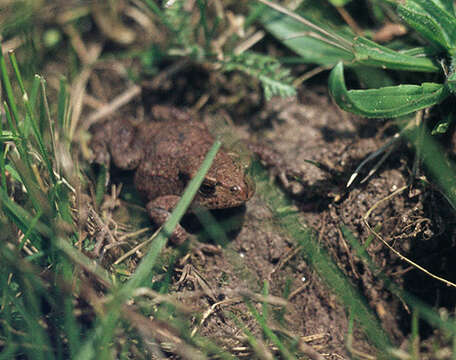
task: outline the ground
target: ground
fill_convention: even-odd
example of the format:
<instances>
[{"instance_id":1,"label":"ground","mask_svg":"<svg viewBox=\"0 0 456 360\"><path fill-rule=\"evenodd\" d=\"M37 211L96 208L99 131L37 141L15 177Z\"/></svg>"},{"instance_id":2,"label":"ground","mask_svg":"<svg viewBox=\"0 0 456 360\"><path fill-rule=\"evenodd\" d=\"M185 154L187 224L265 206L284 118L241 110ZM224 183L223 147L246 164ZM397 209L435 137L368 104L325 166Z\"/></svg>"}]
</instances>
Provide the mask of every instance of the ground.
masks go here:
<instances>
[{"instance_id":1,"label":"ground","mask_svg":"<svg viewBox=\"0 0 456 360\"><path fill-rule=\"evenodd\" d=\"M288 99L275 98L261 106L241 108L240 113L222 109L203 108L199 114L215 132L221 132L218 120L221 116L229 126L231 137L262 144L280 154L286 164L304 174L304 179L287 187L279 185L291 200L304 224L315 230L321 247L327 250L333 260L365 298L395 346L407 349L410 329L411 309L387 287L379 274L384 273L397 284L431 306L445 306L454 294L451 289L410 266L369 233L362 219L369 209L396 190L410 184L408 188L384 202L371 213L369 222L383 238L401 253L431 271L451 280L451 274L442 273L448 266L454 224L448 220L448 208L440 193L425 188L411 177L413 153L405 140L396 148L376 174L363 184L357 183L347 190L346 184L357 165L369 154L382 146L395 132L388 122L362 119L343 112L333 104L324 85L316 84L301 88L297 97ZM267 280L270 295L281 299L287 293L289 304L277 328L286 329L292 335L302 339L302 346L312 358L318 358L317 353L329 359L349 358L346 344L349 324L348 312L315 270L295 251L297 243L277 231L274 216L260 191L243 208L213 213L217 218L234 218L240 223L236 231L229 234L228 242L221 253L199 257L185 256L173 271L171 293L185 303L189 302L207 316L193 318L193 326L233 353L246 356L245 342L235 317L243 320L254 334L261 331L248 311L242 296L262 293L262 288ZM361 356L376 352L356 325L350 351ZM137 99L121 110L126 114L138 113L138 102L146 113L148 104L160 101L163 95L149 94L143 89L142 100ZM365 244L376 270L369 266L342 232L342 226L346 226L361 243ZM195 93L185 87L185 78L180 93L167 99L170 105L196 101ZM131 184L127 173L119 177L112 173L113 183ZM121 202L116 211L121 213L126 200ZM258 104L258 98L254 96L246 101ZM432 335L425 328L420 333L425 337ZM191 229L194 219L185 220ZM130 260L133 267L138 259L134 257Z\"/></svg>"},{"instance_id":2,"label":"ground","mask_svg":"<svg viewBox=\"0 0 456 360\"><path fill-rule=\"evenodd\" d=\"M307 64L285 64L294 79L308 79L299 86L296 97L265 99L265 92L257 78L237 71L225 72L219 62L255 33L242 34L246 29L262 36L248 50L282 60L294 54L256 25L245 28L239 13L247 13L248 2L215 1L215 7L225 7L227 21L211 41L202 45L202 28L190 28L196 44L183 44L186 51L176 53L171 33L161 29L154 13L148 21L136 1L117 4L131 12L120 16L137 35L136 41L123 43L111 29L99 8L83 5L81 14L71 12L72 5L44 7L34 35L26 41L16 34L2 49L17 48L17 57L25 73L37 71L44 76L53 120L62 79L66 75L69 97L73 165L67 158L58 162L75 168L62 171L78 173L77 186L74 213L79 238L74 246L113 274L115 281L127 280L146 253L156 227L147 216L143 200L134 189L132 172L110 168L104 199L98 205L94 196L103 184L100 167L94 164L89 142L95 126L120 116L147 121L151 105L169 105L190 110L199 121L204 121L215 135L221 135L228 148L235 147L252 160L258 191L244 207L210 212L228 230L225 238L210 238L194 215L188 214L182 222L192 235L191 242L180 247L168 243L153 270L153 290L165 292L185 315L170 310L160 319L162 308L145 296L138 296L128 304L137 318L116 329L115 346L132 345L123 354L145 349L136 358L147 358L156 345L168 358L177 358L179 352L166 351L169 339L190 343L205 351L204 343L195 340L200 334L239 358L286 358L261 327L260 314L268 313L267 328L297 342L290 345L311 359L373 359L380 354L357 312L349 308L340 289L349 288L358 292L373 321L380 323L396 351L404 350L401 359L439 359L450 359L454 350L453 327L445 334L454 311L455 287L441 280L456 281L456 229L453 210L406 138L398 141L385 161L367 181L359 183L379 158L364 166L362 175L347 189L346 185L356 168L364 159L387 143L399 129L394 121L365 119L340 110L328 95L328 72ZM75 317L88 332L81 332L83 340L103 313L110 289L86 269L80 270L76 261L74 279L80 280L82 292L71 289L75 296ZM283 168L261 162L249 149L249 143L275 152L284 167L300 174L299 178L286 184L277 176ZM307 234L323 257L328 256L339 276L329 280L313 247L306 248L282 222L289 213L299 234ZM442 135L433 138L441 142L448 158L455 158L456 136ZM56 45L40 48L41 35L50 30L59 34ZM214 252L204 252L204 258L191 251L196 244L223 244ZM22 205L28 198L18 187L15 201ZM257 341L254 356L246 335L249 331ZM159 325L155 332L142 334L140 325L150 321L142 330ZM153 338L161 343L134 347L141 342ZM188 53L207 46L211 49L206 54ZM3 15L14 20L14 6ZM59 311L42 317L62 316ZM189 358L198 358L199 353L188 353ZM347 281L337 290L338 280ZM134 306L140 304L143 318ZM70 343L63 335L62 344Z\"/></svg>"}]
</instances>

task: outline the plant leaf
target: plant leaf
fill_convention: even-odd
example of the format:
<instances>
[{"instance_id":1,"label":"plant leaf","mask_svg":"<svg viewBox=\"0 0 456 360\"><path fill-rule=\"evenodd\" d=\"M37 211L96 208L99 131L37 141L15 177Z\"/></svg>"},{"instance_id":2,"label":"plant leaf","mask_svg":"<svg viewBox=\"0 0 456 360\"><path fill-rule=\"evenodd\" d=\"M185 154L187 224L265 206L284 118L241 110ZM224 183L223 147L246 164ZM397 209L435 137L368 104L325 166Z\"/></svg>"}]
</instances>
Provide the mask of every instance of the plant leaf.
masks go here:
<instances>
[{"instance_id":1,"label":"plant leaf","mask_svg":"<svg viewBox=\"0 0 456 360\"><path fill-rule=\"evenodd\" d=\"M434 4L435 3L443 9L445 10L452 15L455 15L454 9L453 0L434 0Z\"/></svg>"},{"instance_id":2,"label":"plant leaf","mask_svg":"<svg viewBox=\"0 0 456 360\"><path fill-rule=\"evenodd\" d=\"M389 69L409 71L437 72L441 69L438 65L428 58L424 57L416 57L395 51L362 37L358 37L354 40L353 49L354 49L355 61L364 65L379 67L385 69Z\"/></svg>"},{"instance_id":3,"label":"plant leaf","mask_svg":"<svg viewBox=\"0 0 456 360\"><path fill-rule=\"evenodd\" d=\"M301 56L303 62L308 63L312 63L330 67L335 65L338 61L342 60L348 63L354 59L351 49L351 39L354 35L341 35L342 31L337 32L320 23L313 19L311 21L300 16L293 18L288 14L281 12L277 9L273 9L265 7L260 16L260 21L266 29L282 43L296 53ZM303 23L310 22L316 25L312 27ZM341 45L344 41L338 41L334 39L340 39L345 40L346 46ZM298 20L303 18L304 22Z\"/></svg>"},{"instance_id":4,"label":"plant leaf","mask_svg":"<svg viewBox=\"0 0 456 360\"><path fill-rule=\"evenodd\" d=\"M436 0L408 0L404 2L395 2L387 0L387 2L392 3L397 9L398 13L404 21L417 31L424 37L436 45L444 48L451 53L455 50L456 44L456 19L454 15L454 10L448 1Z\"/></svg>"},{"instance_id":5,"label":"plant leaf","mask_svg":"<svg viewBox=\"0 0 456 360\"><path fill-rule=\"evenodd\" d=\"M446 114L441 118L440 118L438 122L434 127L431 132L431 135L443 134L447 132L451 125L454 120L454 114L455 113L451 112L447 114Z\"/></svg>"},{"instance_id":6,"label":"plant leaf","mask_svg":"<svg viewBox=\"0 0 456 360\"><path fill-rule=\"evenodd\" d=\"M456 19L453 12L448 12L441 2L438 0L408 0L412 1L420 6L436 21L440 24L443 30L445 35L449 40L453 49L456 42Z\"/></svg>"},{"instance_id":7,"label":"plant leaf","mask_svg":"<svg viewBox=\"0 0 456 360\"><path fill-rule=\"evenodd\" d=\"M353 71L362 87L367 88L376 88L396 85L396 83L392 77L384 70L363 65L357 65L349 68Z\"/></svg>"},{"instance_id":8,"label":"plant leaf","mask_svg":"<svg viewBox=\"0 0 456 360\"><path fill-rule=\"evenodd\" d=\"M342 7L346 5L350 2L352 1L350 0L329 0L332 5L336 7Z\"/></svg>"},{"instance_id":9,"label":"plant leaf","mask_svg":"<svg viewBox=\"0 0 456 360\"><path fill-rule=\"evenodd\" d=\"M296 90L292 84L292 78L290 75L290 70L281 66L280 62L275 58L252 52L245 52L239 55L233 55L226 60L223 65L223 71L241 71L260 80L263 87L266 99L268 100L276 95L283 97L288 97L296 95Z\"/></svg>"},{"instance_id":10,"label":"plant leaf","mask_svg":"<svg viewBox=\"0 0 456 360\"><path fill-rule=\"evenodd\" d=\"M419 56L395 51L363 37L356 37L341 30L337 31L326 26L313 19L307 19L280 7L274 7L274 10L266 8L260 19L266 29L292 50L301 56L303 62L315 63L324 66L333 66L341 60L347 65L354 65L359 64L387 69L411 71L438 72L440 67L421 52Z\"/></svg>"},{"instance_id":11,"label":"plant leaf","mask_svg":"<svg viewBox=\"0 0 456 360\"><path fill-rule=\"evenodd\" d=\"M385 87L377 89L359 90L347 90L345 83L343 72L343 64L340 62L331 72L329 80L329 88L331 95L339 106L343 109L350 112L372 118L389 118L402 116L439 103L442 101L450 94L448 90L443 84L431 83L424 83L421 85L404 85Z\"/></svg>"}]
</instances>

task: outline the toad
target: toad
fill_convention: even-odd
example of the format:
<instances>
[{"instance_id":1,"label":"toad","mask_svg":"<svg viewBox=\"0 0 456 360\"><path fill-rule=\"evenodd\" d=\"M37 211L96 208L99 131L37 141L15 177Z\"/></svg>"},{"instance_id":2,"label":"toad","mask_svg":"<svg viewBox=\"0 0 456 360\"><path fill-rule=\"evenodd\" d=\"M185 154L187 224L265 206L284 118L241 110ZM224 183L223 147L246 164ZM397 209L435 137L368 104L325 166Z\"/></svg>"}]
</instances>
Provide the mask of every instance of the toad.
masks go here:
<instances>
[{"instance_id":1,"label":"toad","mask_svg":"<svg viewBox=\"0 0 456 360\"><path fill-rule=\"evenodd\" d=\"M147 210L149 215L157 225L162 225L169 217L171 212L178 202L189 180L193 178L214 141L213 137L203 123L192 119L189 114L180 110L163 106L157 106L152 109L153 121L144 121L137 125L126 119L111 120L95 131L91 143L91 147L95 155L95 162L109 166L111 158L118 169L135 170L134 185L147 202ZM242 205L251 198L254 192L254 184L235 156L222 148L217 154L200 188L191 205L200 205L209 209L219 209L237 207ZM179 245L188 237L188 232L179 224L169 239Z\"/></svg>"}]
</instances>

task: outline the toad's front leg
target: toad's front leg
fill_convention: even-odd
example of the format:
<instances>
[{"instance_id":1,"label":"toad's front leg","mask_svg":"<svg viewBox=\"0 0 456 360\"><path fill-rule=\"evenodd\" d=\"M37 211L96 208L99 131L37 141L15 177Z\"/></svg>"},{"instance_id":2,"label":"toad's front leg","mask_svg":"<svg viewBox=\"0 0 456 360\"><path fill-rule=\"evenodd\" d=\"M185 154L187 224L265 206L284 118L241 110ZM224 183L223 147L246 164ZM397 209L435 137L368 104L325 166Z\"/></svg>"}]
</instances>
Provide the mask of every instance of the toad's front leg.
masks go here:
<instances>
[{"instance_id":1,"label":"toad's front leg","mask_svg":"<svg viewBox=\"0 0 456 360\"><path fill-rule=\"evenodd\" d=\"M138 140L137 129L127 120L122 119L113 122L111 126L111 140L109 144L111 156L112 156L114 163L119 169L130 170L137 168L140 163L144 152L143 149L143 145Z\"/></svg>"},{"instance_id":2,"label":"toad's front leg","mask_svg":"<svg viewBox=\"0 0 456 360\"><path fill-rule=\"evenodd\" d=\"M149 202L146 207L149 215L156 224L160 226L164 224L169 218L173 209L174 209L180 199L180 197L176 195L167 195L163 196L160 196ZM196 241L196 239L190 238L190 243L191 251L200 257L204 261L205 258L202 252L206 252L212 254L217 254L221 251L218 246L210 244L202 244ZM189 236L188 232L178 223L171 235L170 234L169 240L175 244L178 245L182 244Z\"/></svg>"},{"instance_id":3,"label":"toad's front leg","mask_svg":"<svg viewBox=\"0 0 456 360\"><path fill-rule=\"evenodd\" d=\"M180 196L174 195L163 195L165 196L160 196L148 202L147 206L148 214L157 225L161 226L168 220L170 216L172 211L180 200ZM182 244L188 237L187 231L178 223L171 235L170 234L169 240L174 243L178 245Z\"/></svg>"}]
</instances>

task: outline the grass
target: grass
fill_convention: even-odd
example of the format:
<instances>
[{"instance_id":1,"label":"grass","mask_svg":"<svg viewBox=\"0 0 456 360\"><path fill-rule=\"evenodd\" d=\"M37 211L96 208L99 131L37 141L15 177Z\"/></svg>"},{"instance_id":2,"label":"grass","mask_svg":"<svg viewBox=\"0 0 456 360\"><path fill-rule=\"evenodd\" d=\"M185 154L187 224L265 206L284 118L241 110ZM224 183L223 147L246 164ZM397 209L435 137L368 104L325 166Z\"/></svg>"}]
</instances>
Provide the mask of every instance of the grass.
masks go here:
<instances>
[{"instance_id":1,"label":"grass","mask_svg":"<svg viewBox=\"0 0 456 360\"><path fill-rule=\"evenodd\" d=\"M81 164L78 151L80 136L71 137L73 109L67 82L61 77L55 96L49 98L45 79L37 75L32 78L24 77L15 53L10 53L8 64L0 49L0 70L3 95L1 128L0 189L0 222L2 230L0 252L0 357L6 359L20 356L32 359L142 358L154 353L165 357L170 354L193 359L215 358L236 359L236 352L192 331L192 306L177 301L169 291L178 255L164 252L167 236L181 219L203 179L221 143L216 142L170 218L161 231L150 243L141 261L131 274L129 267L121 268L126 276L122 277L86 255L88 247L81 240L96 242L95 238L84 234L85 223L81 222L83 195L92 194L94 209L103 204L105 176L103 172L95 185L88 175L87 164ZM243 43L223 17L212 17L206 1L197 1L196 11L189 16L185 13L184 2L178 2L178 8L161 8L152 0L140 3L166 35L160 33L162 48L157 52L133 49L131 57L149 63L148 73L157 73L161 57L173 62L178 58L213 67L214 72L241 72L260 82L266 99L276 95L289 96L296 94L291 73L275 56L252 51L237 51ZM290 201L280 188L269 181L268 173L256 165L254 170L258 194L274 215L273 229L279 235L293 239L301 261L309 264L344 306L350 318L350 330L346 335L349 352L355 357L364 357L352 345L355 330L361 331L378 350L378 357L400 356L364 297L321 247L312 230L302 225L299 213L292 208ZM282 319L287 304L274 304L269 296L269 282L264 282L261 297L240 295L248 318L229 314L247 340L249 353L266 360L275 356L294 360L307 353L298 334L285 334L273 326L277 314ZM380 274L390 292L412 307L410 347L404 356L413 359L420 358L420 319L441 332L454 344L456 336L453 316L442 319L439 313ZM314 41L315 37L294 42L288 38L296 32L287 18L280 20L274 27L265 20L272 14L265 7L257 7L245 16L249 25L258 20L285 45L306 59L326 68L335 64L334 60L354 55L345 49L335 55L328 40L320 42L320 61L315 61L315 54L302 53L302 41ZM419 137L411 131L408 138L419 150L433 182L440 187L449 203L454 207L454 167L431 136ZM344 97L357 104L364 95L347 90L339 64L339 73L333 76L333 94L336 99ZM379 272L360 240L341 224L342 233L373 273ZM10 37L19 36L19 24L26 23L31 27L32 15L24 9L24 17L14 17L2 35ZM201 215L213 237L221 230L211 217ZM432 61L419 60L420 70L433 72L438 69ZM341 24L334 39L347 39L346 31ZM218 49L210 46L227 34L227 39ZM140 79L144 74L139 72L131 76ZM436 103L432 95L426 106ZM155 300L153 307L144 294ZM84 69L76 64L72 72ZM251 328L253 323L258 330L255 334ZM380 95L390 96L385 89ZM67 24L60 24L61 33Z\"/></svg>"},{"instance_id":2,"label":"grass","mask_svg":"<svg viewBox=\"0 0 456 360\"><path fill-rule=\"evenodd\" d=\"M74 358L86 359L93 358L102 349L101 356L108 356L108 344L112 342L115 329L122 313L125 301L133 296L135 291L146 282L169 236L186 211L221 145L219 141L215 142L198 172L190 182L171 216L151 245L146 256L126 283L115 286L109 275L93 266L88 258L74 249L71 243L78 237L74 230L78 225L71 216L72 201L71 196L77 184L70 185L63 172L58 171L64 166L57 162L63 158L55 153L55 132L50 117L40 120L47 120L42 134L38 125L38 115L44 111L48 114L44 84L30 102L14 53L10 53L10 60L20 89L25 110L20 108L13 93L10 77L0 47L0 70L6 93L5 111L9 127L3 132L5 145L14 145L18 148L5 146L2 169L3 186L0 190L3 220L16 225L23 235L14 252L6 246L2 246L3 269L2 274L9 277L2 280L3 305L13 306L14 313L25 321L27 328L22 344L4 341L5 355L18 350L22 346L29 358L53 358L52 349L57 350L57 358L65 357L67 352ZM91 335L81 338L79 327L74 316L71 291L71 280L77 268L83 268L97 277L98 281L113 292L114 297L100 307L100 324L90 331ZM63 295L64 312L61 320L57 317L51 320L63 321L63 335L69 343L65 344L59 341L51 346L52 340L41 324L43 314L40 310L40 302L49 302L50 307L57 307L56 301L45 292L45 286L53 286L53 293ZM16 175L15 179L25 187L28 195L29 206L20 206L9 196L6 181L10 176L5 165L8 160L12 163L8 166ZM42 266L51 266L54 273L51 279L42 278L33 266L37 261ZM38 252L17 261L15 253L26 245ZM57 124L62 125L68 116L60 105ZM39 111L35 111L32 105L37 95L41 99ZM59 104L65 103L64 89L60 89ZM44 138L49 129L51 137L49 143L45 144ZM28 137L26 128L29 123L33 131ZM36 76L33 89L36 83L42 80ZM59 139L68 139L63 132ZM11 328L15 327L15 321L11 321ZM41 172L33 171L41 166ZM16 299L22 292L25 296ZM111 315L101 316L106 311ZM16 238L12 232L10 240ZM12 320L12 313L6 316ZM19 155L13 153L16 148ZM66 233L61 232L67 226ZM71 173L73 179L78 177Z\"/></svg>"}]
</instances>

